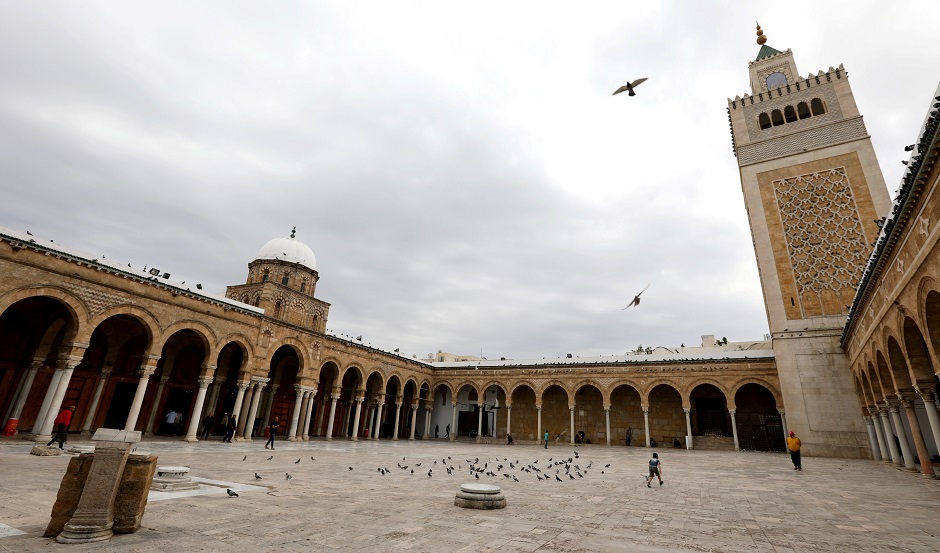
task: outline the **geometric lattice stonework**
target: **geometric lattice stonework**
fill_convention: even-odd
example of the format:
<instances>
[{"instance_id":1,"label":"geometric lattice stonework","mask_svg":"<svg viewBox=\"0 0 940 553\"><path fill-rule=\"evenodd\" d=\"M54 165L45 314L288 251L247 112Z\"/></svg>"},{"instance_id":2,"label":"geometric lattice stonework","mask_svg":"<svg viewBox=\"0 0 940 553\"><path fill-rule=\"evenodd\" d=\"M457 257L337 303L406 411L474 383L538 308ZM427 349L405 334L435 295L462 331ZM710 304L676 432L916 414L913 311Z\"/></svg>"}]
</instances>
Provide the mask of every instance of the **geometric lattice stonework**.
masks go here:
<instances>
[{"instance_id":1,"label":"geometric lattice stonework","mask_svg":"<svg viewBox=\"0 0 940 553\"><path fill-rule=\"evenodd\" d=\"M773 181L773 188L782 222L787 249L804 317L846 313L870 252L845 167L831 169Z\"/></svg>"}]
</instances>

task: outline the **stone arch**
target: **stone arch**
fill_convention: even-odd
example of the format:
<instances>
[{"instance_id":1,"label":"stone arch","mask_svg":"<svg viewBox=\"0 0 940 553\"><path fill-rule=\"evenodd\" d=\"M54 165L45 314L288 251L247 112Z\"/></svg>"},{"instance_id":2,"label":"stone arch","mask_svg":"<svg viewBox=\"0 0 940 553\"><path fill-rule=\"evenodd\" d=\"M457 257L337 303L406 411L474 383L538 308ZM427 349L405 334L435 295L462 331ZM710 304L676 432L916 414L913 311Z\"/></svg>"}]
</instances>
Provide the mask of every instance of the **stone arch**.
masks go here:
<instances>
[{"instance_id":1,"label":"stone arch","mask_svg":"<svg viewBox=\"0 0 940 553\"><path fill-rule=\"evenodd\" d=\"M778 388L763 378L749 377L738 381L727 393L729 400L729 408L736 408L735 401L735 397L742 386L749 384L757 384L767 389L773 397L777 407L780 408L784 405L782 396Z\"/></svg>"},{"instance_id":2,"label":"stone arch","mask_svg":"<svg viewBox=\"0 0 940 553\"><path fill-rule=\"evenodd\" d=\"M163 330L159 337L154 343L154 348L163 348L169 339L178 332L184 330L188 330L194 332L201 340L205 349L207 359L216 359L218 354L216 347L218 340L213 330L206 324L196 320L188 319L178 321L170 325Z\"/></svg>"},{"instance_id":3,"label":"stone arch","mask_svg":"<svg viewBox=\"0 0 940 553\"><path fill-rule=\"evenodd\" d=\"M761 112L758 117L758 124L760 129L764 130L768 129L772 127L770 116L765 112Z\"/></svg>"},{"instance_id":4,"label":"stone arch","mask_svg":"<svg viewBox=\"0 0 940 553\"><path fill-rule=\"evenodd\" d=\"M727 404L731 404L728 391L725 386L715 379L707 377L701 377L687 383L684 390L680 391L683 401L683 408L691 408L691 394L699 385L708 384L714 386L723 393Z\"/></svg>"},{"instance_id":5,"label":"stone arch","mask_svg":"<svg viewBox=\"0 0 940 553\"><path fill-rule=\"evenodd\" d=\"M355 375L360 386L359 390L363 389L365 385L365 374L362 368L354 363L350 364L341 370L341 381L351 370Z\"/></svg>"},{"instance_id":6,"label":"stone arch","mask_svg":"<svg viewBox=\"0 0 940 553\"><path fill-rule=\"evenodd\" d=\"M687 433L686 420L682 405L682 395L680 390L673 381L661 378L650 383L646 390L646 403L649 414L650 439L654 439L659 444L670 444L677 438L682 441Z\"/></svg>"},{"instance_id":7,"label":"stone arch","mask_svg":"<svg viewBox=\"0 0 940 553\"><path fill-rule=\"evenodd\" d=\"M571 391L565 383L560 380L556 379L552 379L546 381L542 383L541 387L536 389L536 394L539 399L541 404L545 391L552 386L557 386L564 390L566 394L569 399L569 403L572 396Z\"/></svg>"},{"instance_id":8,"label":"stone arch","mask_svg":"<svg viewBox=\"0 0 940 553\"><path fill-rule=\"evenodd\" d=\"M934 380L933 369L925 338L923 333L912 317L905 317L902 323L903 343L912 382L916 385L928 383L932 386Z\"/></svg>"},{"instance_id":9,"label":"stone arch","mask_svg":"<svg viewBox=\"0 0 940 553\"><path fill-rule=\"evenodd\" d=\"M782 405L778 403L771 388L765 385L753 382L743 384L737 388L733 400L736 406L736 421L739 446L742 450L763 451L784 451L784 428L782 418L779 412Z\"/></svg>"},{"instance_id":10,"label":"stone arch","mask_svg":"<svg viewBox=\"0 0 940 553\"><path fill-rule=\"evenodd\" d=\"M908 390L913 388L913 383L910 370L902 347L896 338L893 335L888 337L886 343L888 352L887 353L888 366L894 381L895 386L898 391Z\"/></svg>"},{"instance_id":11,"label":"stone arch","mask_svg":"<svg viewBox=\"0 0 940 553\"><path fill-rule=\"evenodd\" d=\"M364 383L375 382L378 390L371 390L372 392L377 393L384 392L384 388L386 383L386 377L382 370L378 366L363 372L365 373ZM376 376L376 380L372 378Z\"/></svg>"},{"instance_id":12,"label":"stone arch","mask_svg":"<svg viewBox=\"0 0 940 553\"><path fill-rule=\"evenodd\" d=\"M606 406L607 405L609 392L609 387L603 385L594 378L587 377L581 379L569 388L576 393L581 388L585 386L592 386L600 392Z\"/></svg>"},{"instance_id":13,"label":"stone arch","mask_svg":"<svg viewBox=\"0 0 940 553\"><path fill-rule=\"evenodd\" d=\"M679 394L680 400L683 396L682 391L675 381L667 378L658 378L651 381L643 388L639 390L641 398L643 401L643 405L648 407L650 404L649 396L653 389L660 385L665 385L673 389Z\"/></svg>"},{"instance_id":14,"label":"stone arch","mask_svg":"<svg viewBox=\"0 0 940 553\"><path fill-rule=\"evenodd\" d=\"M510 433L516 440L539 441L538 430L538 418L536 386L528 380L523 380L512 383L507 402L511 407Z\"/></svg>"},{"instance_id":15,"label":"stone arch","mask_svg":"<svg viewBox=\"0 0 940 553\"><path fill-rule=\"evenodd\" d=\"M807 103L804 101L797 104L797 113L800 120L805 119L811 117L810 109Z\"/></svg>"},{"instance_id":16,"label":"stone arch","mask_svg":"<svg viewBox=\"0 0 940 553\"><path fill-rule=\"evenodd\" d=\"M810 104L811 110L813 116L817 116L826 113L826 107L824 101L817 97L812 99Z\"/></svg>"},{"instance_id":17,"label":"stone arch","mask_svg":"<svg viewBox=\"0 0 940 553\"><path fill-rule=\"evenodd\" d=\"M896 396L899 389L891 369L884 352L877 350L874 366L876 370L874 374L879 385L879 389L875 391L881 391L882 395L880 398L875 397L876 402L885 400L888 396Z\"/></svg>"},{"instance_id":18,"label":"stone arch","mask_svg":"<svg viewBox=\"0 0 940 553\"><path fill-rule=\"evenodd\" d=\"M792 105L789 105L784 108L784 114L785 122L788 123L796 122L798 120L797 113L795 109Z\"/></svg>"},{"instance_id":19,"label":"stone arch","mask_svg":"<svg viewBox=\"0 0 940 553\"><path fill-rule=\"evenodd\" d=\"M236 332L225 336L216 343L215 349L220 352L227 346L230 344L234 344L241 348L245 359L249 359L254 358L255 354L252 342L249 338L242 334Z\"/></svg>"},{"instance_id":20,"label":"stone arch","mask_svg":"<svg viewBox=\"0 0 940 553\"><path fill-rule=\"evenodd\" d=\"M572 397L575 408L574 414L575 424L575 443L591 443L598 444L607 442L606 428L607 424L607 398L605 388L593 379L584 379L572 387L573 391Z\"/></svg>"},{"instance_id":21,"label":"stone arch","mask_svg":"<svg viewBox=\"0 0 940 553\"><path fill-rule=\"evenodd\" d=\"M524 386L528 386L533 392L537 394L538 387L530 380L526 379L521 380L517 380L509 385L509 392L508 392L510 400L511 401L512 396L519 387Z\"/></svg>"},{"instance_id":22,"label":"stone arch","mask_svg":"<svg viewBox=\"0 0 940 553\"><path fill-rule=\"evenodd\" d=\"M611 422L612 443L630 446L645 445L644 416L641 406L642 402L641 387L635 382L631 380L618 380L611 385L609 399Z\"/></svg>"},{"instance_id":23,"label":"stone arch","mask_svg":"<svg viewBox=\"0 0 940 553\"><path fill-rule=\"evenodd\" d=\"M110 308L94 316L84 330L82 336L76 336L76 339L87 343L95 329L102 323L108 319L115 316L122 315L135 319L141 324L148 335L149 344L154 344L155 340L162 334L161 326L157 318L151 311L136 305L124 305L116 307Z\"/></svg>"},{"instance_id":24,"label":"stone arch","mask_svg":"<svg viewBox=\"0 0 940 553\"><path fill-rule=\"evenodd\" d=\"M85 328L88 317L88 311L81 299L64 289L54 286L39 286L12 291L0 297L0 315L7 311L10 307L19 301L36 297L43 297L58 300L69 313L74 322L75 327L67 331L67 338L65 342L76 341L78 336L85 336ZM90 339L91 330L87 330L87 335Z\"/></svg>"},{"instance_id":25,"label":"stone arch","mask_svg":"<svg viewBox=\"0 0 940 553\"><path fill-rule=\"evenodd\" d=\"M921 307L921 319L924 323L926 330L928 345L932 351L934 361L940 353L940 293L937 289L936 283L931 279L925 279L921 286L919 306Z\"/></svg>"},{"instance_id":26,"label":"stone arch","mask_svg":"<svg viewBox=\"0 0 940 553\"><path fill-rule=\"evenodd\" d=\"M461 390L466 386L470 386L476 393L478 398L482 392L478 384L471 380L464 380L457 385L453 387L457 394Z\"/></svg>"},{"instance_id":27,"label":"stone arch","mask_svg":"<svg viewBox=\"0 0 940 553\"><path fill-rule=\"evenodd\" d=\"M307 345L295 337L289 336L280 339L273 343L266 349L268 357L282 347L287 346L293 349L298 361L298 374L305 374L305 369L307 365L308 354ZM338 368L342 364L336 363ZM326 363L324 362L321 367Z\"/></svg>"}]
</instances>

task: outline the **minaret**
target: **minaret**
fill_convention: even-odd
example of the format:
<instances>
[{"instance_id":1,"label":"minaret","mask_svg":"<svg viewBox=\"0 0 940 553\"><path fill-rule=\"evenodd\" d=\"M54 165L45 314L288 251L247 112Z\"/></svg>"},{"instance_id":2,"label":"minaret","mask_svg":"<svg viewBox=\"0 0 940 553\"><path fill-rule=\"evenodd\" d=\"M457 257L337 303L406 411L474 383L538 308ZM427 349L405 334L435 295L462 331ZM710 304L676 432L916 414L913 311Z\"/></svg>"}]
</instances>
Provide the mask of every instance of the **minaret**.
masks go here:
<instances>
[{"instance_id":1,"label":"minaret","mask_svg":"<svg viewBox=\"0 0 940 553\"><path fill-rule=\"evenodd\" d=\"M850 457L869 456L867 437L850 370L838 341L865 265L879 231L878 220L889 212L890 200L871 141L857 107L843 65L800 78L791 50L781 52L767 45L765 35L757 25L759 54L749 65L751 93L727 102L734 150L738 163L746 209L748 214L782 392L787 425L802 439L805 454Z\"/></svg>"}]
</instances>

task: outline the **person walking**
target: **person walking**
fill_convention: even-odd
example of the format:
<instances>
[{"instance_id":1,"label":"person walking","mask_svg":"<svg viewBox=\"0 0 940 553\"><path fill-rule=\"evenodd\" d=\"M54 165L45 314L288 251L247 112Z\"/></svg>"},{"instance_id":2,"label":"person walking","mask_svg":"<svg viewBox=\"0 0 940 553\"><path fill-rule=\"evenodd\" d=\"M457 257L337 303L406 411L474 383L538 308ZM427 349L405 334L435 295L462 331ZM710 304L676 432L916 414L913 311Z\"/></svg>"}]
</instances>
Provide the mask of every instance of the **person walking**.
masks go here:
<instances>
[{"instance_id":1,"label":"person walking","mask_svg":"<svg viewBox=\"0 0 940 553\"><path fill-rule=\"evenodd\" d=\"M268 429L269 433L268 439L265 445L265 449L268 449L269 445L271 450L274 450L274 439L278 429L279 425L279 421L278 417L274 417L273 421L269 425Z\"/></svg>"},{"instance_id":2,"label":"person walking","mask_svg":"<svg viewBox=\"0 0 940 553\"><path fill-rule=\"evenodd\" d=\"M802 471L800 450L801 446L801 442L794 432L790 431L786 441L791 460L794 466L794 470Z\"/></svg>"},{"instance_id":3,"label":"person walking","mask_svg":"<svg viewBox=\"0 0 940 553\"><path fill-rule=\"evenodd\" d=\"M202 433L200 437L204 440L208 439L214 421L214 417L210 414L205 417L203 421Z\"/></svg>"},{"instance_id":4,"label":"person walking","mask_svg":"<svg viewBox=\"0 0 940 553\"><path fill-rule=\"evenodd\" d=\"M232 443L232 439L236 430L237 426L236 416L233 414L228 420L228 424L225 436L222 441L228 443Z\"/></svg>"},{"instance_id":5,"label":"person walking","mask_svg":"<svg viewBox=\"0 0 940 553\"><path fill-rule=\"evenodd\" d=\"M447 424L445 430L445 434L444 439L449 438L450 434L451 425L449 424Z\"/></svg>"},{"instance_id":6,"label":"person walking","mask_svg":"<svg viewBox=\"0 0 940 553\"><path fill-rule=\"evenodd\" d=\"M657 477L659 480L660 487L663 483L662 476L662 466L660 461L658 458L658 453L653 453L652 457L649 462L649 474L647 478L647 486L651 487L652 478Z\"/></svg>"},{"instance_id":7,"label":"person walking","mask_svg":"<svg viewBox=\"0 0 940 553\"><path fill-rule=\"evenodd\" d=\"M548 449L549 438L550 436L548 431L546 430L543 435L544 445L545 449Z\"/></svg>"},{"instance_id":8,"label":"person walking","mask_svg":"<svg viewBox=\"0 0 940 553\"><path fill-rule=\"evenodd\" d=\"M439 425L435 425L435 429L434 433L436 439L437 438L439 437Z\"/></svg>"},{"instance_id":9,"label":"person walking","mask_svg":"<svg viewBox=\"0 0 940 553\"><path fill-rule=\"evenodd\" d=\"M220 423L220 427L223 433L223 442L228 429L229 416L228 413L223 413Z\"/></svg>"},{"instance_id":10,"label":"person walking","mask_svg":"<svg viewBox=\"0 0 940 553\"><path fill-rule=\"evenodd\" d=\"M73 405L66 409L62 409L54 421L56 427L56 431L47 445L49 448L56 440L59 444L60 450L64 450L64 442L67 441L67 430L72 418L73 413L77 407Z\"/></svg>"}]
</instances>

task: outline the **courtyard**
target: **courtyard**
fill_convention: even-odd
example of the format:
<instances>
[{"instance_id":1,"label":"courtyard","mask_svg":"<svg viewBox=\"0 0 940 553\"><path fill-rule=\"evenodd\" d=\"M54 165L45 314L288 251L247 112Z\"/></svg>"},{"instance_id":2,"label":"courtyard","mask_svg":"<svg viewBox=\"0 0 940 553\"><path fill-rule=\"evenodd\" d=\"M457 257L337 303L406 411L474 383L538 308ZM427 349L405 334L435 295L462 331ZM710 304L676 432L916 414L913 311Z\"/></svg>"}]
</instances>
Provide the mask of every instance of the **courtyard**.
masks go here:
<instances>
[{"instance_id":1,"label":"courtyard","mask_svg":"<svg viewBox=\"0 0 940 553\"><path fill-rule=\"evenodd\" d=\"M158 465L189 465L193 477L216 482L193 492L152 492L140 531L99 543L68 546L42 537L60 481L71 456L39 457L29 455L31 442L6 438L0 445L0 551L386 551L722 551L940 551L940 483L878 461L804 457L804 471L796 472L785 454L659 449L665 485L647 488L644 476L650 450L641 447L569 446L503 445L440 441L341 441L279 442L274 452L263 449L263 440L222 445L216 440L194 444L157 438L138 443L138 451L150 451L159 457ZM462 482L492 483L501 486L508 503L506 509L487 511L455 508L454 497ZM478 460L479 480L470 474L468 462ZM228 497L226 487L238 490L239 497ZM83 443L73 438L67 445Z\"/></svg>"}]
</instances>

